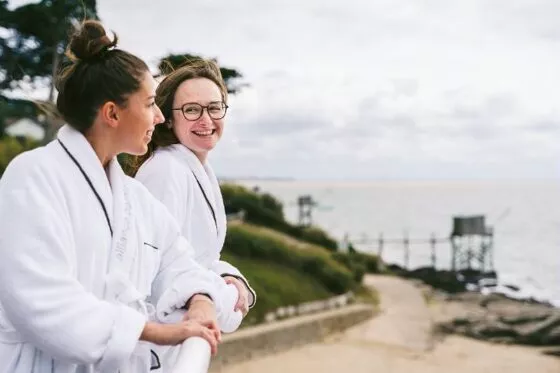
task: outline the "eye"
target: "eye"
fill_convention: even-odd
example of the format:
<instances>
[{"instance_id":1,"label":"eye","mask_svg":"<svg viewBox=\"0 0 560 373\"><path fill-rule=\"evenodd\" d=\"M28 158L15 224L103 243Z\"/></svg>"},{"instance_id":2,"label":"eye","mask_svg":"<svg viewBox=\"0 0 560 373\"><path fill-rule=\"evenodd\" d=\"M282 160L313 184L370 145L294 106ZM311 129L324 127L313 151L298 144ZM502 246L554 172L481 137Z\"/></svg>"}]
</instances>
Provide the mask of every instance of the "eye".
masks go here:
<instances>
[{"instance_id":1,"label":"eye","mask_svg":"<svg viewBox=\"0 0 560 373\"><path fill-rule=\"evenodd\" d=\"M208 110L214 113L218 113L221 112L223 108L222 105L218 104L211 104L213 105L209 105Z\"/></svg>"},{"instance_id":2,"label":"eye","mask_svg":"<svg viewBox=\"0 0 560 373\"><path fill-rule=\"evenodd\" d=\"M197 106L191 105L193 106L185 106L183 109L184 113L187 114L195 114L199 113L200 110L201 109Z\"/></svg>"}]
</instances>

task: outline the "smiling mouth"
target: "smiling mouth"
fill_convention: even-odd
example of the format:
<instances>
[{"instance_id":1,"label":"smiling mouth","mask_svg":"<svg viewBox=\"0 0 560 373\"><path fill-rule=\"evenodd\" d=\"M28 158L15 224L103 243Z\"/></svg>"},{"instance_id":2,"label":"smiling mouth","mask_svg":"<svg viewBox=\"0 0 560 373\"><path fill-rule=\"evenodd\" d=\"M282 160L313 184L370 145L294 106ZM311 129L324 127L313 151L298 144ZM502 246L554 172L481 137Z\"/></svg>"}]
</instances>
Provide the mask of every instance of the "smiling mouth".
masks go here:
<instances>
[{"instance_id":1,"label":"smiling mouth","mask_svg":"<svg viewBox=\"0 0 560 373\"><path fill-rule=\"evenodd\" d=\"M202 137L207 137L212 135L217 131L214 129L210 130L198 131L190 131L197 136Z\"/></svg>"},{"instance_id":2,"label":"smiling mouth","mask_svg":"<svg viewBox=\"0 0 560 373\"><path fill-rule=\"evenodd\" d=\"M147 136L151 138L154 131L154 129L151 129L147 131L146 134Z\"/></svg>"}]
</instances>

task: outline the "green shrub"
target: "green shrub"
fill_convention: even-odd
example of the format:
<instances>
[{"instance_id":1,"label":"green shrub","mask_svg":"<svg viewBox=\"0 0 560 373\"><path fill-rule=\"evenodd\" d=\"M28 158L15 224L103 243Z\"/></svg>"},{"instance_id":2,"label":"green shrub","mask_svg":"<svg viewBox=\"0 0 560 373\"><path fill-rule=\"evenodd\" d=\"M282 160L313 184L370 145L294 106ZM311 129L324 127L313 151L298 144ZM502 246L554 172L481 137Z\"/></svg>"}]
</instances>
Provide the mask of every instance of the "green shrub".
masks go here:
<instances>
[{"instance_id":1,"label":"green shrub","mask_svg":"<svg viewBox=\"0 0 560 373\"><path fill-rule=\"evenodd\" d=\"M363 264L365 268L366 273L381 273L382 265L381 261L377 255L360 252L355 252L354 254L355 260Z\"/></svg>"},{"instance_id":2,"label":"green shrub","mask_svg":"<svg viewBox=\"0 0 560 373\"><path fill-rule=\"evenodd\" d=\"M235 213L241 210L245 211L245 221L258 225L264 226L282 232L300 240L319 245L332 251L336 251L338 246L336 240L328 236L329 235L318 227L301 227L293 225L285 221L282 203L269 194L265 193L255 193L242 186L230 184L222 184L221 187L226 213Z\"/></svg>"},{"instance_id":3,"label":"green shrub","mask_svg":"<svg viewBox=\"0 0 560 373\"><path fill-rule=\"evenodd\" d=\"M333 259L334 259L348 268L353 274L354 281L360 284L362 280L365 273L380 273L379 261L378 257L374 255L359 252L355 252L343 253L337 252L332 254Z\"/></svg>"},{"instance_id":4,"label":"green shrub","mask_svg":"<svg viewBox=\"0 0 560 373\"><path fill-rule=\"evenodd\" d=\"M354 277L350 270L333 259L328 252L320 253L309 250L299 250L290 248L284 241L253 232L249 228L242 225L229 227L224 246L224 253L232 254L238 257L270 261L293 269L311 276L326 287L329 291L335 294L341 294L350 290L355 286Z\"/></svg>"},{"instance_id":5,"label":"green shrub","mask_svg":"<svg viewBox=\"0 0 560 373\"><path fill-rule=\"evenodd\" d=\"M279 308L291 305L297 305L306 302L323 299L326 299L334 295L327 288L313 277L288 267L270 261L255 259L243 258L229 254L223 254L222 259L227 261L238 268L248 280L257 294L257 302L255 306L249 313L244 321L243 325L250 325L263 321L266 314Z\"/></svg>"},{"instance_id":6,"label":"green shrub","mask_svg":"<svg viewBox=\"0 0 560 373\"><path fill-rule=\"evenodd\" d=\"M25 151L33 149L39 145L36 141L26 138L14 137L6 136L0 140L0 176L2 175L10 162L14 158L19 154Z\"/></svg>"},{"instance_id":7,"label":"green shrub","mask_svg":"<svg viewBox=\"0 0 560 373\"><path fill-rule=\"evenodd\" d=\"M316 227L300 227L301 232L299 238L304 241L316 244L321 246L332 251L336 251L338 247L337 241L328 236L328 234L321 229Z\"/></svg>"}]
</instances>

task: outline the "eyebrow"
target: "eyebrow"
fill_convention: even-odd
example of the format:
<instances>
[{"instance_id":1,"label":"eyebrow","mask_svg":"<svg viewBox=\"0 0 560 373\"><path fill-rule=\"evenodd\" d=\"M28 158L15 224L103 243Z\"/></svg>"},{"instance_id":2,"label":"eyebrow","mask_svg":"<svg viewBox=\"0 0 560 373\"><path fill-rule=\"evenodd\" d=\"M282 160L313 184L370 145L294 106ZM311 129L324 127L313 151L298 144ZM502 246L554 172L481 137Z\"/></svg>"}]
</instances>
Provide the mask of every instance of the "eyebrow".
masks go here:
<instances>
[{"instance_id":1,"label":"eyebrow","mask_svg":"<svg viewBox=\"0 0 560 373\"><path fill-rule=\"evenodd\" d=\"M155 98L157 96L153 95L151 95L147 97L147 100L150 100Z\"/></svg>"},{"instance_id":2,"label":"eyebrow","mask_svg":"<svg viewBox=\"0 0 560 373\"><path fill-rule=\"evenodd\" d=\"M219 103L224 103L224 101L220 100L216 100L214 101L208 101L208 104ZM200 104L199 102L186 102L181 105L192 104L197 104L201 105Z\"/></svg>"}]
</instances>

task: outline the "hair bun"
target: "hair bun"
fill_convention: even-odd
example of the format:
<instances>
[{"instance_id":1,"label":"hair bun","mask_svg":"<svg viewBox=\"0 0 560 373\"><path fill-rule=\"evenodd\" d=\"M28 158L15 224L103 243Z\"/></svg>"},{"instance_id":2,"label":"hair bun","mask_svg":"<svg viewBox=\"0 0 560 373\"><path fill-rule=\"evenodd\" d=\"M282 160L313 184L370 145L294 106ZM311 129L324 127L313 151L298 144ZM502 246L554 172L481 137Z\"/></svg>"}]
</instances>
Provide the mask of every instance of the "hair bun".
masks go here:
<instances>
[{"instance_id":1,"label":"hair bun","mask_svg":"<svg viewBox=\"0 0 560 373\"><path fill-rule=\"evenodd\" d=\"M114 37L112 41L108 36L104 28L100 22L92 20L89 20L82 23L81 27L79 27L71 38L68 47L68 51L67 55L73 60L91 61L100 59L110 49L115 47L118 39L116 34L113 33Z\"/></svg>"}]
</instances>

